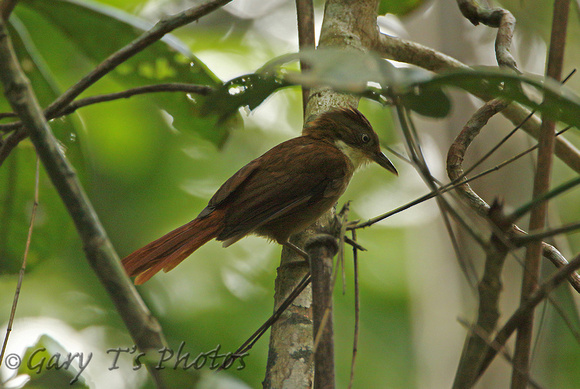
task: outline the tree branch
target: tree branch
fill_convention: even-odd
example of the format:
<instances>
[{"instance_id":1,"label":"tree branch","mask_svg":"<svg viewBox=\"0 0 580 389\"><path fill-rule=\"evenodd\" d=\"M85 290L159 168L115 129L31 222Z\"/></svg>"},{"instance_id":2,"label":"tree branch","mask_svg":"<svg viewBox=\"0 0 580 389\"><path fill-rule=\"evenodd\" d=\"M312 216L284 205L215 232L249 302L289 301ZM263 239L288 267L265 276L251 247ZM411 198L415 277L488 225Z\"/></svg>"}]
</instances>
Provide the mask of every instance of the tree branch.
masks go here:
<instances>
[{"instance_id":1,"label":"tree branch","mask_svg":"<svg viewBox=\"0 0 580 389\"><path fill-rule=\"evenodd\" d=\"M495 330L500 315L499 310L499 301L502 288L501 275L509 248L504 243L505 239L503 235L510 230L511 224L503 214L502 206L498 203L494 203L489 209L489 218L499 231L491 236L491 243L486 251L484 273L478 286L479 304L477 318L466 338L464 348L459 363L452 388L470 388L476 380L486 347L489 341L489 337Z\"/></svg>"},{"instance_id":2,"label":"tree branch","mask_svg":"<svg viewBox=\"0 0 580 389\"><path fill-rule=\"evenodd\" d=\"M180 92L203 95L207 95L215 89L205 85L198 85L182 83L167 83L165 84L155 84L132 88L124 91L88 97L76 100L72 102L60 111L57 115L50 117L45 116L46 120L50 120L59 117L71 114L80 108L103 102L108 102L120 99L125 99L134 96L144 94L164 92ZM18 116L14 113L0 113L0 119ZM11 126L18 127L22 125L20 122L10 123ZM8 126L0 127L0 130L6 131Z\"/></svg>"},{"instance_id":3,"label":"tree branch","mask_svg":"<svg viewBox=\"0 0 580 389\"><path fill-rule=\"evenodd\" d=\"M313 0L296 0L298 28L298 32L299 50L301 51L315 48L315 25ZM306 110L308 99L310 92L309 88L302 86L303 110L303 114L306 115ZM307 70L308 66L301 59L300 64L301 71Z\"/></svg>"},{"instance_id":4,"label":"tree branch","mask_svg":"<svg viewBox=\"0 0 580 389\"><path fill-rule=\"evenodd\" d=\"M543 116L538 140L539 146L536 173L534 179L533 198L537 198L549 191L551 178L555 140L555 122ZM549 51L546 75L558 81L561 79L569 8L569 0L556 0L554 4L551 39ZM512 375L512 389L525 389L528 383L530 354L532 349L533 309L529 310L517 332ZM538 287L540 272L541 254L542 248L541 241L537 240L530 243L527 247L524 266L521 295L521 304L525 303ZM548 202L544 201L533 205L530 215L529 232L534 232L544 228L546 222L548 207ZM554 98L547 93L544 97L544 102Z\"/></svg>"},{"instance_id":5,"label":"tree branch","mask_svg":"<svg viewBox=\"0 0 580 389\"><path fill-rule=\"evenodd\" d=\"M386 58L415 65L428 70L438 73L448 70L469 68L468 66L453 58L422 45L387 35L381 34L379 38L379 43L376 49L379 54ZM520 125L523 130L536 139L538 139L541 122L537 116L532 116L525 120L530 114L529 110L516 103L512 103L502 111L502 114L515 125ZM564 138L558 137L555 143L555 154L559 159L576 172L580 174L580 151L571 143ZM488 96L478 95L477 97L485 101L491 100Z\"/></svg>"},{"instance_id":6,"label":"tree branch","mask_svg":"<svg viewBox=\"0 0 580 389\"><path fill-rule=\"evenodd\" d=\"M0 2L0 18L5 21L7 21L8 20L10 15L15 7L18 1L19 0L4 0Z\"/></svg>"},{"instance_id":7,"label":"tree branch","mask_svg":"<svg viewBox=\"0 0 580 389\"><path fill-rule=\"evenodd\" d=\"M151 29L142 34L142 35L126 46L110 56L79 81L60 96L46 109L49 116L63 109L85 90L119 65L146 48L152 44L162 39L165 35L178 28L188 24L206 15L230 2L232 0L206 0L201 3L177 14L161 20Z\"/></svg>"},{"instance_id":8,"label":"tree branch","mask_svg":"<svg viewBox=\"0 0 580 389\"><path fill-rule=\"evenodd\" d=\"M82 241L87 259L111 298L140 350L144 351L160 349L165 343L160 325L148 310L121 267L119 260L104 230L71 165L61 152L55 138L48 125L28 80L21 69L13 49L5 24L0 19L0 79L3 84L6 97L24 124L36 149L37 153L75 224L77 230ZM150 370L160 388L164 386L159 372L150 366Z\"/></svg>"},{"instance_id":9,"label":"tree branch","mask_svg":"<svg viewBox=\"0 0 580 389\"><path fill-rule=\"evenodd\" d=\"M133 88L125 91L107 94L89 97L73 101L60 112L57 117L70 114L80 108L99 103L129 98L133 96L144 94L164 92L181 92L198 94L203 95L207 95L214 90L212 87L201 85L195 85L180 83L171 83L167 84L161 84L151 85Z\"/></svg>"},{"instance_id":10,"label":"tree branch","mask_svg":"<svg viewBox=\"0 0 580 389\"><path fill-rule=\"evenodd\" d=\"M505 324L495 337L493 341L488 344L487 351L479 372L478 377L485 371L494 358L498 351L502 350L507 341L516 329L523 325L527 317L535 308L542 301L558 286L563 282L573 273L580 268L580 255L578 255L565 266L561 268L540 286L516 311Z\"/></svg>"},{"instance_id":11,"label":"tree branch","mask_svg":"<svg viewBox=\"0 0 580 389\"><path fill-rule=\"evenodd\" d=\"M305 298L292 305L290 309L300 321L294 320L295 326L288 327L289 320L281 320L273 325L270 338L270 350L264 388L274 388L289 387L310 389L314 372L312 364L307 365L303 362L312 361L312 323L310 307L311 295L311 288L307 288L303 294ZM366 52L376 46L378 38L378 31L376 23L378 0L329 0L326 4L319 43L319 47L332 47L361 52ZM338 93L330 89L316 89L311 91L305 117L308 118L337 107L358 106L358 97ZM289 250L284 249L276 283L275 307L279 305L303 276L305 271L294 275L292 280L290 263L299 259ZM301 247L314 231L310 230L291 237L292 242ZM322 219L331 220L334 215L328 214ZM308 301L307 305L300 305L300 301ZM310 336L305 339L304 334Z\"/></svg>"},{"instance_id":12,"label":"tree branch","mask_svg":"<svg viewBox=\"0 0 580 389\"><path fill-rule=\"evenodd\" d=\"M332 278L333 258L338 251L338 245L336 240L332 235L320 234L313 237L306 243L305 250L309 255L312 280L313 308L313 333L315 338L314 363L315 367L314 382L314 389L334 389L335 385L334 350L334 338L332 312L332 293L333 289Z\"/></svg>"},{"instance_id":13,"label":"tree branch","mask_svg":"<svg viewBox=\"0 0 580 389\"><path fill-rule=\"evenodd\" d=\"M510 52L511 43L515 26L515 19L511 13L505 9L499 8L490 9L482 5L478 2L474 0L457 0L459 8L463 15L474 25L481 23L491 27L498 28L498 31L495 44L496 58L499 66L509 67L520 73L517 67L516 62Z\"/></svg>"}]
</instances>

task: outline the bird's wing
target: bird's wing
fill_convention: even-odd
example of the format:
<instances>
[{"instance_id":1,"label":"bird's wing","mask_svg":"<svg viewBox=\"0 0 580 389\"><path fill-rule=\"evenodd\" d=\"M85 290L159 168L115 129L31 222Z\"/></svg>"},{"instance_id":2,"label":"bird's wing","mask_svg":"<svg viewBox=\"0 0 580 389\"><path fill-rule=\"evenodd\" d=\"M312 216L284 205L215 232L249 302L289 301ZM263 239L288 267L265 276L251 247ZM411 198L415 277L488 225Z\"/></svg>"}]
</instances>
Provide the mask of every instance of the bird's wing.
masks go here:
<instances>
[{"instance_id":1,"label":"bird's wing","mask_svg":"<svg viewBox=\"0 0 580 389\"><path fill-rule=\"evenodd\" d=\"M220 196L224 205L228 204L225 220L225 228L217 238L219 240L236 240L275 219L291 213L299 207L322 198L338 198L345 189L344 176L352 174L352 168L346 156L333 146L321 141L309 140L299 137L280 144L242 169L226 182L214 197ZM226 185L230 188L226 196L220 193ZM243 180L236 179L238 175L243 176ZM234 182L235 186L228 183ZM249 174L246 168L250 169ZM301 163L296 161L306 161Z\"/></svg>"},{"instance_id":2,"label":"bird's wing","mask_svg":"<svg viewBox=\"0 0 580 389\"><path fill-rule=\"evenodd\" d=\"M206 216L223 203L237 190L239 186L245 182L255 171L259 164L258 159L255 159L246 165L229 178L215 193L210 200L207 207L203 209L197 217L202 218Z\"/></svg>"}]
</instances>

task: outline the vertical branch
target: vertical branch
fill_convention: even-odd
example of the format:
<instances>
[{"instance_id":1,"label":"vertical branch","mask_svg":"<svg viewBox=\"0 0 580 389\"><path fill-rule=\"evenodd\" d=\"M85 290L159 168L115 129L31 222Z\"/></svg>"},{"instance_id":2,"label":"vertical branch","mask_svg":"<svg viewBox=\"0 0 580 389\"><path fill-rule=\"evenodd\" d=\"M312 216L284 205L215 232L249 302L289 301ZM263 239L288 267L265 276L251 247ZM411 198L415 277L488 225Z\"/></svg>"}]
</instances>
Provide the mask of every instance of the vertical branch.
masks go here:
<instances>
[{"instance_id":1,"label":"vertical branch","mask_svg":"<svg viewBox=\"0 0 580 389\"><path fill-rule=\"evenodd\" d=\"M499 300L502 287L501 274L508 251L508 247L504 244L505 238L504 234L510 230L511 224L504 216L500 203L494 203L489 209L489 219L497 228L497 232L492 235L490 246L486 250L486 256L484 273L478 287L479 303L477 319L466 339L454 382L453 388L467 388L473 386L479 374L479 367L482 363L489 341L490 335L495 331L499 317Z\"/></svg>"},{"instance_id":2,"label":"vertical branch","mask_svg":"<svg viewBox=\"0 0 580 389\"><path fill-rule=\"evenodd\" d=\"M547 70L547 76L559 81L561 77L566 35L569 6L569 0L556 0L554 6L551 39L548 57ZM539 144L538 153L537 168L534 180L533 197L537 198L549 190L553 158L555 138L555 122L543 117L538 140ZM512 376L512 389L524 389L527 385L529 373L529 364L532 340L533 320L533 310L531 310L519 328L517 333ZM524 304L529 297L536 291L538 285L542 247L541 240L532 242L527 246L521 294L521 303ZM548 202L540 202L531 209L529 229L530 233L540 230L545 226ZM546 94L544 100L550 100L552 96Z\"/></svg>"},{"instance_id":3,"label":"vertical branch","mask_svg":"<svg viewBox=\"0 0 580 389\"><path fill-rule=\"evenodd\" d=\"M338 251L338 245L336 239L329 234L316 235L307 242L305 249L309 255L312 280L313 308L313 333L315 337L314 364L315 362L314 389L333 389L335 385L334 360L334 344L332 310L332 260Z\"/></svg>"},{"instance_id":4,"label":"vertical branch","mask_svg":"<svg viewBox=\"0 0 580 389\"><path fill-rule=\"evenodd\" d=\"M311 288L306 288L285 314L273 325L271 330L268 363L264 388L279 388L284 387L311 388L314 372L312 361L313 337L311 303L312 299ZM378 0L327 0L319 43L319 47L331 47L362 52L369 51L377 45L379 32L376 23ZM289 250L284 248L276 282L275 306L278 307L308 270L306 266L299 269L291 263L299 258ZM322 113L337 107L354 106L358 105L358 97L338 93L330 89L317 89L310 92L305 118ZM310 230L291 237L291 241L301 247L314 232ZM330 221L334 215L328 214L322 218ZM308 333L308 339L304 338Z\"/></svg>"},{"instance_id":5,"label":"vertical branch","mask_svg":"<svg viewBox=\"0 0 580 389\"><path fill-rule=\"evenodd\" d=\"M354 381L355 364L358 348L359 329L360 307L359 287L358 278L358 250L356 246L353 246L354 289L355 305L355 323L353 341L353 350L352 355L351 366L350 379L348 389L351 389ZM356 230L354 229L351 231L352 235L352 240L356 243Z\"/></svg>"},{"instance_id":6,"label":"vertical branch","mask_svg":"<svg viewBox=\"0 0 580 389\"><path fill-rule=\"evenodd\" d=\"M302 51L306 49L315 49L315 32L313 0L296 0L298 31L299 50ZM306 110L308 99L310 92L309 88L302 86L303 112L305 118L306 116ZM301 60L300 65L301 70L303 71L308 69L308 65Z\"/></svg>"},{"instance_id":7,"label":"vertical branch","mask_svg":"<svg viewBox=\"0 0 580 389\"><path fill-rule=\"evenodd\" d=\"M311 307L312 293L310 287L306 287L302 293L288 306L272 326L270 336L268 356L265 378L263 384L263 389L289 387L299 389L310 389L312 385L313 368L312 359L312 324ZM283 260L276 277L274 298L276 311L308 272L307 263L301 259L292 257L297 263L290 263L291 250L284 248L282 252Z\"/></svg>"},{"instance_id":8,"label":"vertical branch","mask_svg":"<svg viewBox=\"0 0 580 389\"><path fill-rule=\"evenodd\" d=\"M488 348L479 372L478 377L482 374L492 361L495 355L503 349L507 341L515 330L521 326L523 322L527 321L527 316L532 312L538 304L547 298L551 292L563 282L580 267L580 255L578 255L566 265L559 269L547 280L522 304L518 308L504 325L498 332Z\"/></svg>"},{"instance_id":9,"label":"vertical branch","mask_svg":"<svg viewBox=\"0 0 580 389\"><path fill-rule=\"evenodd\" d=\"M5 21L7 21L9 17L16 5L18 1L19 0L5 0L1 2L0 3L0 18Z\"/></svg>"},{"instance_id":10,"label":"vertical branch","mask_svg":"<svg viewBox=\"0 0 580 389\"><path fill-rule=\"evenodd\" d=\"M164 340L161 328L156 320L150 313L121 267L119 260L94 210L79 181L73 168L60 150L56 140L44 116L29 82L19 64L15 54L4 22L0 19L0 79L4 87L4 92L14 111L21 119L44 167L73 220L83 244L87 259L101 282L109 294L124 322L140 350L145 352L152 349L157 350L163 347ZM151 365L149 370L157 382L158 387L165 387L158 371Z\"/></svg>"},{"instance_id":11,"label":"vertical branch","mask_svg":"<svg viewBox=\"0 0 580 389\"><path fill-rule=\"evenodd\" d=\"M328 0L325 6L323 22L318 47L329 47L354 51L353 56L358 52L366 52L375 48L378 44L379 31L376 23L378 4L378 0L353 0L349 1L343 0ZM306 117L310 117L327 111L333 108L340 107L357 106L359 98L354 96L336 92L328 88L317 88L312 90L308 103Z\"/></svg>"}]
</instances>

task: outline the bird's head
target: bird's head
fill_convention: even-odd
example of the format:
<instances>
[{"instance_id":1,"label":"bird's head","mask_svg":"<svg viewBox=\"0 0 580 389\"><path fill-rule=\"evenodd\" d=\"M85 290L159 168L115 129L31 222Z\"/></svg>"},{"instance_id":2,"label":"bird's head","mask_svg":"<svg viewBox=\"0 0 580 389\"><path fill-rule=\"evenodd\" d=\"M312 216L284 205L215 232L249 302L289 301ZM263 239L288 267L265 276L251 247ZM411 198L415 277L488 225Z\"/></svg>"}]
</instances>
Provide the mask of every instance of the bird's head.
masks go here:
<instances>
[{"instance_id":1,"label":"bird's head","mask_svg":"<svg viewBox=\"0 0 580 389\"><path fill-rule=\"evenodd\" d=\"M350 160L356 168L366 163L373 161L398 176L397 170L391 162L381 151L378 137L368 120L357 109L351 108L339 108L324 113L320 115L306 125L303 134L326 141L331 143L343 152Z\"/></svg>"}]
</instances>

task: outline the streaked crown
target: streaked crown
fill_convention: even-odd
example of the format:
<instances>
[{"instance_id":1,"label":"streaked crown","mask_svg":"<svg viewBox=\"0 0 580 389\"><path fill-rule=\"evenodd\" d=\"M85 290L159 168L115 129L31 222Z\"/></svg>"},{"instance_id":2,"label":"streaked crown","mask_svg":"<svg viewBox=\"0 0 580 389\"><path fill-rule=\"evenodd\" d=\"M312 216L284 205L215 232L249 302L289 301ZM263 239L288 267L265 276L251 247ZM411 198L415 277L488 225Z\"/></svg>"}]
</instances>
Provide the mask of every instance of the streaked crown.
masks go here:
<instances>
[{"instance_id":1,"label":"streaked crown","mask_svg":"<svg viewBox=\"0 0 580 389\"><path fill-rule=\"evenodd\" d=\"M304 130L304 135L309 136L326 141L331 143L343 152L351 161L356 169L363 164L373 161L397 175L396 169L388 159L381 151L378 137L371 125L361 112L354 108L348 108L339 108L323 113L307 124Z\"/></svg>"}]
</instances>

